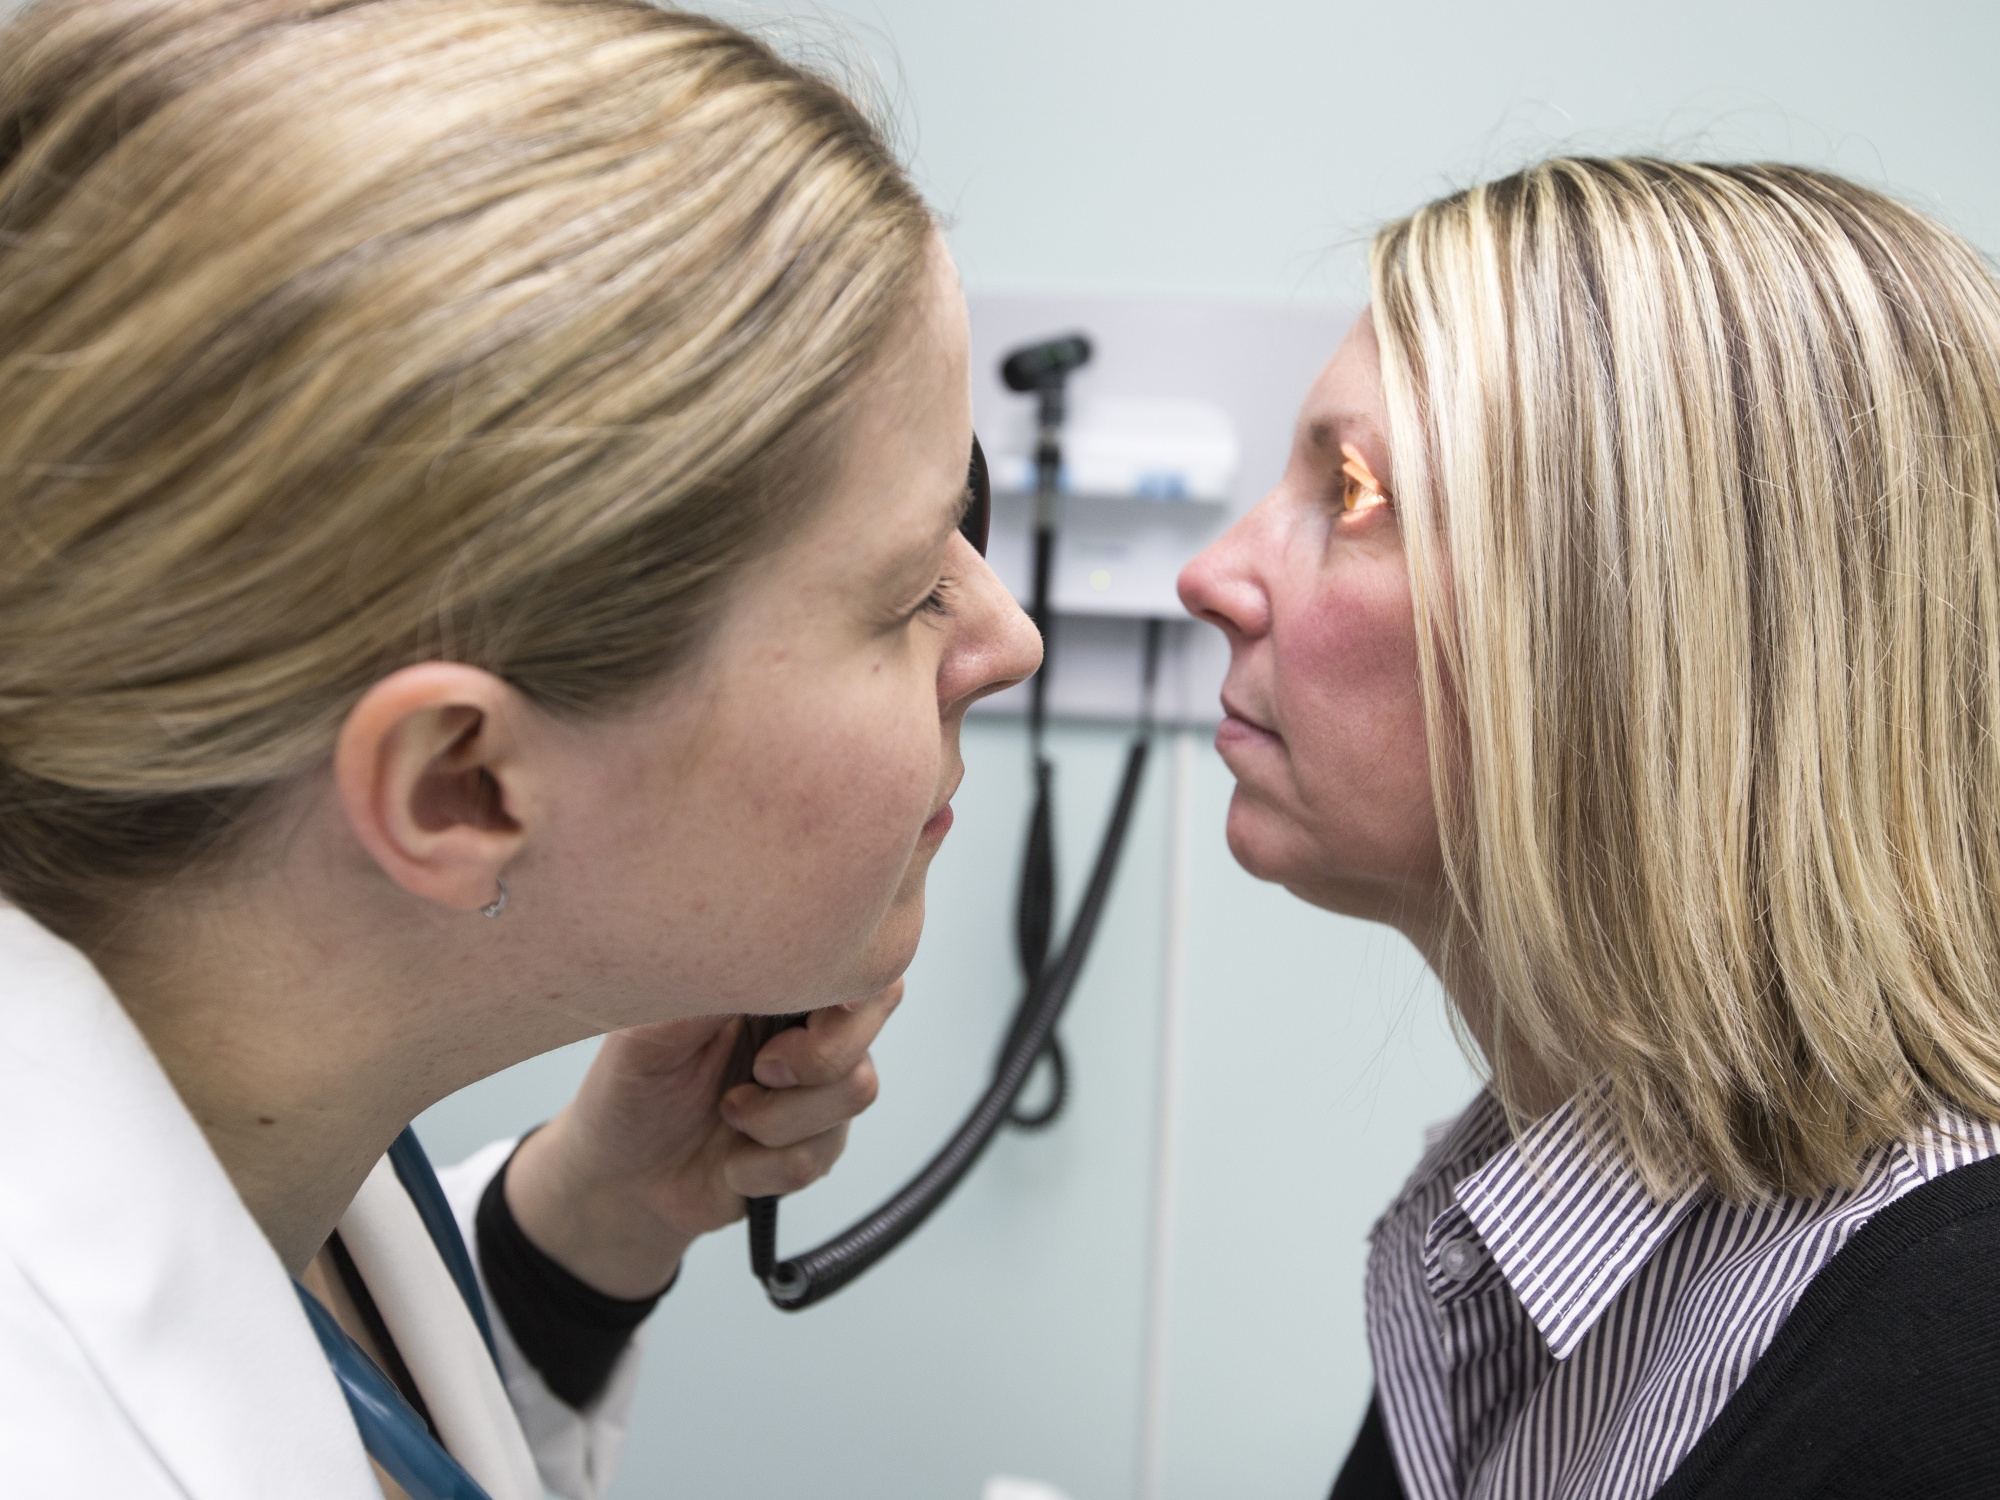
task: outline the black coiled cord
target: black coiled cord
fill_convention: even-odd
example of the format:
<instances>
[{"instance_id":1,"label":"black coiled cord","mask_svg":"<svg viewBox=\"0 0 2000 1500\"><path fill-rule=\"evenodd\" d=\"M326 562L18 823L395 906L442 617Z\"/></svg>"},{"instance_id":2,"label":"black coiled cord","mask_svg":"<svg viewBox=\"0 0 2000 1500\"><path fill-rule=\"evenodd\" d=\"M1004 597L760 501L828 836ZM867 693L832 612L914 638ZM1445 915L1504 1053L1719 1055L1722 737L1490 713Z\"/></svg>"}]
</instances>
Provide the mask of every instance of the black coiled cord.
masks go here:
<instances>
[{"instance_id":1,"label":"black coiled cord","mask_svg":"<svg viewBox=\"0 0 2000 1500\"><path fill-rule=\"evenodd\" d=\"M1034 783L1034 797L1025 844L1016 912L1017 956L1026 995L1032 995L1047 966L1054 926L1055 872L1053 789L1054 766L1042 751L1042 713L1039 698L1031 705L1030 738ZM1067 1091L1067 1066L1059 1038L1052 1031L1041 1055L1048 1059L1053 1082L1048 1100L1037 1110L1023 1113L1016 1105L1008 1108L1007 1124L1034 1131L1053 1123L1065 1106ZM1013 1049L1031 1013L1025 995L1000 1051L1002 1059Z\"/></svg>"},{"instance_id":2,"label":"black coiled cord","mask_svg":"<svg viewBox=\"0 0 2000 1500\"><path fill-rule=\"evenodd\" d=\"M1035 790L1016 915L1016 938L1025 988L987 1090L942 1150L889 1202L843 1234L798 1257L776 1260L777 1197L751 1198L748 1207L751 1266L775 1305L787 1311L804 1308L840 1289L890 1252L938 1207L975 1163L1003 1123L1038 1130L1060 1117L1068 1097L1069 1067L1054 1030L1090 950L1122 852L1149 751L1162 625L1150 619L1146 627L1141 721L1086 891L1059 957L1047 962L1054 932L1055 887L1053 769L1043 745L1053 619L1051 589L1066 377L1090 358L1089 340L1076 334L1011 354L1002 369L1009 388L1039 395L1033 585L1028 612L1044 644L1044 668L1030 680L1029 734ZM1015 1105L1036 1064L1046 1055L1051 1069L1051 1093L1041 1108L1023 1113ZM969 484L977 493L985 490L985 467L975 439ZM765 1032L746 1026L744 1070ZM985 552L984 518L974 545ZM804 1017L790 1017L776 1025L802 1024Z\"/></svg>"},{"instance_id":3,"label":"black coiled cord","mask_svg":"<svg viewBox=\"0 0 2000 1500\"><path fill-rule=\"evenodd\" d=\"M1036 693L1031 700L1029 727L1035 794L1024 852L1016 915L1017 953L1027 991L1031 994L1044 969L1054 925L1055 887L1055 856L1053 832L1053 766L1042 750L1044 707L1041 695L1047 666L1035 681ZM1037 1060L1047 1060L1050 1082L1047 1098L1031 1111L1010 1105L1005 1122L1019 1129L1037 1131L1054 1123L1066 1108L1069 1088L1069 1069L1060 1038L1052 1031ZM1161 620L1148 619L1144 639L1140 725L1141 739L1149 735L1154 721L1156 684L1163 631ZM1025 998L1000 1050L1003 1060L1017 1043L1030 1014Z\"/></svg>"},{"instance_id":4,"label":"black coiled cord","mask_svg":"<svg viewBox=\"0 0 2000 1500\"><path fill-rule=\"evenodd\" d=\"M945 1146L883 1207L839 1236L800 1255L778 1262L775 1257L776 1199L751 1200L752 1263L772 1302L783 1310L800 1310L834 1293L874 1264L922 1224L974 1165L1003 1122L1052 1034L1083 966L1116 873L1150 748L1150 735L1143 730L1129 748L1120 787L1091 878L1066 943L1023 1002L1013 1045L1003 1057L987 1090Z\"/></svg>"},{"instance_id":5,"label":"black coiled cord","mask_svg":"<svg viewBox=\"0 0 2000 1500\"><path fill-rule=\"evenodd\" d=\"M972 1167L1003 1123L1013 1120L1015 1103L1040 1058L1051 1051L1057 1023L1087 958L1123 852L1150 749L1162 626L1157 620L1147 622L1141 721L1128 750L1123 774L1089 882L1060 955L1028 984L987 1090L945 1146L883 1207L845 1232L814 1249L781 1262L776 1259L777 1198L751 1199L749 1206L751 1267L778 1308L797 1311L837 1291L885 1256L937 1208ZM1066 1097L1066 1073L1059 1049L1052 1054L1057 1083L1052 1105L1035 1114L1053 1117Z\"/></svg>"}]
</instances>

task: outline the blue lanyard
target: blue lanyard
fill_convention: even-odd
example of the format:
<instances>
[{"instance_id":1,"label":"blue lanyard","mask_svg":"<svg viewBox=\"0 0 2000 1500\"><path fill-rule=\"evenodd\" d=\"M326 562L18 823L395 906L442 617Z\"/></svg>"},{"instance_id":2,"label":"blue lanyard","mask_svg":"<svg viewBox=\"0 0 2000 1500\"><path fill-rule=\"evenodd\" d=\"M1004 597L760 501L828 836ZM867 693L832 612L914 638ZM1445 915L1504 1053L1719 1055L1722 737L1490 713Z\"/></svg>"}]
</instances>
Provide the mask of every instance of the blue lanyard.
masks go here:
<instances>
[{"instance_id":1,"label":"blue lanyard","mask_svg":"<svg viewBox=\"0 0 2000 1500\"><path fill-rule=\"evenodd\" d=\"M441 1445L399 1391L311 1293L295 1282L301 1301L338 1380L367 1452L415 1500L490 1500L485 1491Z\"/></svg>"},{"instance_id":2,"label":"blue lanyard","mask_svg":"<svg viewBox=\"0 0 2000 1500\"><path fill-rule=\"evenodd\" d=\"M313 1295L295 1280L295 1287L345 1397L367 1452L415 1500L490 1500L485 1491L444 1448L390 1380ZM434 1172L413 1131L406 1129L389 1151L389 1158L460 1290L490 1352L494 1341L468 1253Z\"/></svg>"}]
</instances>

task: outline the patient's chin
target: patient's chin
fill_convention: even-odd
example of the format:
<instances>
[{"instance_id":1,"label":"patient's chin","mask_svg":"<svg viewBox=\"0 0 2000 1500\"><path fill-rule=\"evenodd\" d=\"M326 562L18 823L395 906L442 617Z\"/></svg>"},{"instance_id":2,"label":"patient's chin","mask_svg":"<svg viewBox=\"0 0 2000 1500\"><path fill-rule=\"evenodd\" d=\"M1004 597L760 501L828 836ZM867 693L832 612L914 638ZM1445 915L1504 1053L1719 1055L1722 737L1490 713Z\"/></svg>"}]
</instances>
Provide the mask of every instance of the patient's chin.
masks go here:
<instances>
[{"instance_id":1,"label":"patient's chin","mask_svg":"<svg viewBox=\"0 0 2000 1500\"><path fill-rule=\"evenodd\" d=\"M1302 858L1306 853L1299 830L1268 807L1251 798L1239 787L1232 797L1225 824L1226 842L1237 863L1256 879L1285 884L1309 870L1311 862Z\"/></svg>"}]
</instances>

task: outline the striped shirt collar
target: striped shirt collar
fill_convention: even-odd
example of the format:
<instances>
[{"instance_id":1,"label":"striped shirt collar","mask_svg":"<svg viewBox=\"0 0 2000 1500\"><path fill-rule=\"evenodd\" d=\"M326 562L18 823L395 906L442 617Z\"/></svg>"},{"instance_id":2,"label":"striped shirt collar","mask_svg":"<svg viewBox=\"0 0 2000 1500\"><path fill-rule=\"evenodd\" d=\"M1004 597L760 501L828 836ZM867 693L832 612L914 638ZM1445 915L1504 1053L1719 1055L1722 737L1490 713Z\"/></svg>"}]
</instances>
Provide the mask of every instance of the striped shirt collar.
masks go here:
<instances>
[{"instance_id":1,"label":"striped shirt collar","mask_svg":"<svg viewBox=\"0 0 2000 1500\"><path fill-rule=\"evenodd\" d=\"M1627 1284L1699 1201L1703 1190L1698 1179L1664 1200L1651 1195L1631 1158L1601 1090L1587 1090L1535 1123L1518 1140L1507 1141L1456 1185L1453 1195L1556 1360L1568 1358ZM1453 1131L1439 1143L1439 1157L1464 1161L1464 1147L1506 1131L1504 1112L1490 1094L1460 1122L1471 1129Z\"/></svg>"},{"instance_id":2,"label":"striped shirt collar","mask_svg":"<svg viewBox=\"0 0 2000 1500\"><path fill-rule=\"evenodd\" d=\"M1484 1092L1455 1122L1427 1134L1425 1158L1371 1235L1367 1293L1369 1339L1382 1415L1399 1476L1411 1500L1640 1500L1655 1493L1732 1396L1812 1280L1881 1209L1935 1177L2000 1152L2000 1126L1941 1110L1908 1140L1880 1146L1857 1164L1857 1183L1820 1194L1734 1204L1707 1190L1657 1203L1642 1192L1597 1099L1577 1100L1511 1141L1505 1112Z\"/></svg>"}]
</instances>

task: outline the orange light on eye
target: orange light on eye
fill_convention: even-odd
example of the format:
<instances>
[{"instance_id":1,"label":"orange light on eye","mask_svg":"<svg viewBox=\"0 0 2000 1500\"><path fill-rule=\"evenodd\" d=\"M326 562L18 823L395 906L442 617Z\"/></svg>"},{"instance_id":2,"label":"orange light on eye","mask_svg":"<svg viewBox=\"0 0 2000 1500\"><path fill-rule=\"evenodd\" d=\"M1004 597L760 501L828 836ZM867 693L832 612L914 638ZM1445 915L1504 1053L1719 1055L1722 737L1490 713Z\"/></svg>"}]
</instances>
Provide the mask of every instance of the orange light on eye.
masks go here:
<instances>
[{"instance_id":1,"label":"orange light on eye","mask_svg":"<svg viewBox=\"0 0 2000 1500\"><path fill-rule=\"evenodd\" d=\"M1349 512L1369 509L1386 502L1387 497L1363 454L1351 443L1342 443L1340 450L1344 459L1342 470L1346 480L1342 495L1343 510Z\"/></svg>"}]
</instances>

